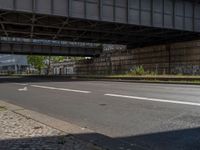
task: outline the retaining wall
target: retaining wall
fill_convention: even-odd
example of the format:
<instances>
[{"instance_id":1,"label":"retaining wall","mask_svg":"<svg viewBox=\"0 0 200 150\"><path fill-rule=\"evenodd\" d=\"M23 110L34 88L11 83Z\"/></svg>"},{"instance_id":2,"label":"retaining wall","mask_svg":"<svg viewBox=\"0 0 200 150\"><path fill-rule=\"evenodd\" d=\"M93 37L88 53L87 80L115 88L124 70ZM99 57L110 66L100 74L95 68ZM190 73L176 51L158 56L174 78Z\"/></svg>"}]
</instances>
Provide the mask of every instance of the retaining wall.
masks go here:
<instances>
[{"instance_id":1,"label":"retaining wall","mask_svg":"<svg viewBox=\"0 0 200 150\"><path fill-rule=\"evenodd\" d=\"M101 56L97 58L93 58L92 60L85 60L81 61L76 64L76 69L78 74L119 74L127 72L134 68L138 66L143 66L146 71L151 71L156 72L160 74L200 74L200 41L191 41L189 42L179 43L163 45L147 47L134 49L124 50L118 50L110 52L104 52Z\"/></svg>"}]
</instances>

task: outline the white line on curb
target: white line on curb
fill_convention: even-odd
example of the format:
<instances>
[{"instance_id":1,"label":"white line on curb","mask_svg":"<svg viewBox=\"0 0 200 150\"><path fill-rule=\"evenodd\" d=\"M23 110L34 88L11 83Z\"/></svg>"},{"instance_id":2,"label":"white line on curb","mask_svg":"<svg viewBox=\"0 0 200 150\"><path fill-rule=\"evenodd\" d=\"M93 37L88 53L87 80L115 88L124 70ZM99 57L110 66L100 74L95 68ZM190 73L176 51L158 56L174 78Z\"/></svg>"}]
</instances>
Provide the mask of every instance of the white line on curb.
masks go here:
<instances>
[{"instance_id":1,"label":"white line on curb","mask_svg":"<svg viewBox=\"0 0 200 150\"><path fill-rule=\"evenodd\" d=\"M144 97L130 96L125 95L111 94L104 94L105 96L116 97L125 98L134 99L148 101L160 102L167 103L181 104L185 105L200 106L200 103L188 102L181 101L169 100L162 99L150 98Z\"/></svg>"},{"instance_id":2,"label":"white line on curb","mask_svg":"<svg viewBox=\"0 0 200 150\"><path fill-rule=\"evenodd\" d=\"M59 88L46 86L34 85L29 85L32 87L45 89L56 90L65 91L72 92L83 93L87 94L88 93L92 93L90 91L86 91L78 90L71 89Z\"/></svg>"}]
</instances>

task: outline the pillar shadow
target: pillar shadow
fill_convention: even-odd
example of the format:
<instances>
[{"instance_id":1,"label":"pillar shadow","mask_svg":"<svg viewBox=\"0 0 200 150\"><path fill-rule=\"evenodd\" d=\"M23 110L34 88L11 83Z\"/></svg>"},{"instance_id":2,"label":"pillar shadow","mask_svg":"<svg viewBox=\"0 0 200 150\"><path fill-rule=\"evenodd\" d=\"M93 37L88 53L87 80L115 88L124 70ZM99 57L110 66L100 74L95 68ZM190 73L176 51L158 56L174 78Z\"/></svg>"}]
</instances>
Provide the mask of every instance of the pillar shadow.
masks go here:
<instances>
[{"instance_id":1,"label":"pillar shadow","mask_svg":"<svg viewBox=\"0 0 200 150\"><path fill-rule=\"evenodd\" d=\"M134 136L120 137L116 137L112 138L101 134L96 133L84 134L76 134L72 136L84 142L90 142L96 145L98 145L106 149L113 150L142 150L200 150L200 128L192 128L190 129L186 129L171 131L157 133L153 133L141 135ZM49 149L56 150L91 150L86 146L79 147L78 142L73 140L70 135L63 135L61 136L52 136L28 138L9 139L5 140L0 140L0 150L19 150L17 149L24 150L30 149L39 150L51 150Z\"/></svg>"}]
</instances>

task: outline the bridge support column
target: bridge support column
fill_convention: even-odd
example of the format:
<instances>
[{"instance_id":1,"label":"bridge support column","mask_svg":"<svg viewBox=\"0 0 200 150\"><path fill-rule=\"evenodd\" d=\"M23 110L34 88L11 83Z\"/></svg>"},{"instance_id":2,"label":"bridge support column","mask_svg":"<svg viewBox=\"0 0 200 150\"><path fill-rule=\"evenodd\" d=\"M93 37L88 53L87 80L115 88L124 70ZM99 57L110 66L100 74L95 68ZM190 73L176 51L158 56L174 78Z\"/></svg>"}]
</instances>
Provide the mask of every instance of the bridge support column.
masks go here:
<instances>
[{"instance_id":1,"label":"bridge support column","mask_svg":"<svg viewBox=\"0 0 200 150\"><path fill-rule=\"evenodd\" d=\"M15 67L14 71L16 75L18 72L18 68L16 64L15 64L14 68Z\"/></svg>"}]
</instances>

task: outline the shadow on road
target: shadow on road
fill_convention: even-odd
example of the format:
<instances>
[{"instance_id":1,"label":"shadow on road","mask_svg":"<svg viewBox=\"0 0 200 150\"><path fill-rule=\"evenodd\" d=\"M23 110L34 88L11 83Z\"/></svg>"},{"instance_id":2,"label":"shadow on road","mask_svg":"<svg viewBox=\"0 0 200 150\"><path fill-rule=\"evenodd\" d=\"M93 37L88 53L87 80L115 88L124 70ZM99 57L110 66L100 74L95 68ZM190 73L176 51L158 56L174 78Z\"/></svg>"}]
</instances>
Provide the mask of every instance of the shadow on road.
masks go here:
<instances>
[{"instance_id":1,"label":"shadow on road","mask_svg":"<svg viewBox=\"0 0 200 150\"><path fill-rule=\"evenodd\" d=\"M191 129L186 129L164 132L158 133L154 133L143 135L123 137L119 137L113 138L96 133L88 134L77 134L73 136L87 142L89 141L96 144L108 149L115 150L129 149L130 150L200 150L200 128L193 128ZM79 148L77 143L69 142L69 140L64 141L69 135L64 136L45 137L29 138L16 139L0 140L0 150L19 149L36 149L41 150L50 149L57 150L55 149L61 150L59 149L74 150L81 150L85 148L85 150L90 150L85 147Z\"/></svg>"}]
</instances>

